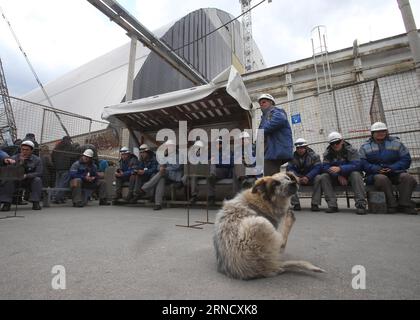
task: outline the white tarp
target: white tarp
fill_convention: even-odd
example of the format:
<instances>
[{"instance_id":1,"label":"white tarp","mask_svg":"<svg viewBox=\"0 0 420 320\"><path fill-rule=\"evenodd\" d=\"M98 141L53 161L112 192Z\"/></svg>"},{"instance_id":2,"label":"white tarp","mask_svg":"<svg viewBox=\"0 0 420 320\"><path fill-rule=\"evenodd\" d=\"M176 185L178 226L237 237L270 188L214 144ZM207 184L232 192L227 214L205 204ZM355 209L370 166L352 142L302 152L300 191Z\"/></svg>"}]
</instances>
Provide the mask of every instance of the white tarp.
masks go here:
<instances>
[{"instance_id":1,"label":"white tarp","mask_svg":"<svg viewBox=\"0 0 420 320\"><path fill-rule=\"evenodd\" d=\"M213 79L209 84L150 97L105 107L101 118L117 125L121 125L121 123L115 116L117 115L144 112L172 107L198 101L207 97L217 90L225 87L228 94L237 101L239 106L246 111L250 110L252 103L245 86L239 73L233 66L225 70Z\"/></svg>"}]
</instances>

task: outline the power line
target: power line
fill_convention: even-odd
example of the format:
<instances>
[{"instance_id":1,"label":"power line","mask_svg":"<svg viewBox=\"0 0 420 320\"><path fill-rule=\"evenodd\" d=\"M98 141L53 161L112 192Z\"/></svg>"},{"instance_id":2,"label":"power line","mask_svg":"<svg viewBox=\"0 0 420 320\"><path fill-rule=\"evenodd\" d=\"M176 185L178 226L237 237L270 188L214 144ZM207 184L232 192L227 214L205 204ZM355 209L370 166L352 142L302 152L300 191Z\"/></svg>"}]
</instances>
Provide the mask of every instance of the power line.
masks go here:
<instances>
[{"instance_id":1,"label":"power line","mask_svg":"<svg viewBox=\"0 0 420 320\"><path fill-rule=\"evenodd\" d=\"M27 55L23 49L12 27L10 23L6 17L1 7L0 6L0 11L5 21L8 25L11 32L21 52L25 58L27 63L31 70L38 84L45 96L50 106L53 107L53 105L47 93L38 76L29 59ZM69 132L67 130L58 114L54 112L62 128L66 134L67 135L69 135Z\"/></svg>"},{"instance_id":2,"label":"power line","mask_svg":"<svg viewBox=\"0 0 420 320\"><path fill-rule=\"evenodd\" d=\"M267 0L263 0L261 1L249 9L243 12L238 16L232 19L223 25L208 33L195 40L191 41L191 42L184 45L176 49L172 49L172 51L177 51L186 47L207 37L226 26L237 20L241 17L257 7Z\"/></svg>"}]
</instances>

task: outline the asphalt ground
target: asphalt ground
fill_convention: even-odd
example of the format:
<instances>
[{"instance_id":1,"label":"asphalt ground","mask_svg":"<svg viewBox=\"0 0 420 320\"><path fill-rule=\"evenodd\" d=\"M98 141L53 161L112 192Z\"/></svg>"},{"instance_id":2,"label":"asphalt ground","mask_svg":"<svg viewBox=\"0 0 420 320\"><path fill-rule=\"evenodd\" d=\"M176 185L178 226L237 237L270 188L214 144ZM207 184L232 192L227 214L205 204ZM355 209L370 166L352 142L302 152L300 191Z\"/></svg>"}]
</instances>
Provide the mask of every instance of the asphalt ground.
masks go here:
<instances>
[{"instance_id":1,"label":"asphalt ground","mask_svg":"<svg viewBox=\"0 0 420 320\"><path fill-rule=\"evenodd\" d=\"M153 211L151 207L129 206L117 206L99 207L95 201L84 208L73 208L68 205L56 206L33 212L30 206L19 206L17 213L25 218L0 219L0 299L154 299L243 300L322 299L420 299L420 249L420 216L375 214L359 216L354 213L354 209L343 209L338 213L311 212L306 198L303 202L303 211L296 213L296 222L290 235L284 259L305 259L327 270L326 274L314 274L306 272L289 272L270 278L245 281L231 279L217 272L212 240L213 224L203 225L201 229L182 228L175 225L187 223L186 208L165 208L160 211ZM191 222L206 219L206 209L191 210ZM216 210L210 213L210 221L214 221ZM353 288L352 283L362 285L359 289ZM362 278L365 270L365 288ZM66 289L53 289L61 286ZM342 201L341 208L346 206Z\"/></svg>"}]
</instances>

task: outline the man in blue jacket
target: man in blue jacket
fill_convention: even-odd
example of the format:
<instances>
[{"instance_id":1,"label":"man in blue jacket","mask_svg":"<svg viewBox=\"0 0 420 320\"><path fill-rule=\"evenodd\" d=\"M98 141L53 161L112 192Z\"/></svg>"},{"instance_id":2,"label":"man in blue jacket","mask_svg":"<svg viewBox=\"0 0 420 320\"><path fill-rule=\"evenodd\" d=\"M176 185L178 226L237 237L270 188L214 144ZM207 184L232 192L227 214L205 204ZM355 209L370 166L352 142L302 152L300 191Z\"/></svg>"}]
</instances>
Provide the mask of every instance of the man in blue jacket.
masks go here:
<instances>
[{"instance_id":1,"label":"man in blue jacket","mask_svg":"<svg viewBox=\"0 0 420 320\"><path fill-rule=\"evenodd\" d=\"M410 214L417 214L411 201L412 193L417 184L416 180L411 175L407 173L411 163L411 157L409 151L399 139L395 137L389 136L388 129L385 123L377 122L371 126L371 138L360 147L360 155L363 168L367 175L366 179L367 185L374 185L376 189L385 193L388 209L388 213L395 213L399 211ZM398 186L399 198L398 203L393 194L392 183Z\"/></svg>"},{"instance_id":2,"label":"man in blue jacket","mask_svg":"<svg viewBox=\"0 0 420 320\"><path fill-rule=\"evenodd\" d=\"M297 176L299 185L313 185L314 189L311 202L311 211L320 211L319 206L321 203L322 192L321 187L321 177L320 175L322 167L320 156L313 150L309 148L306 140L302 138L298 138L295 143L296 150L293 158L289 163L286 171L291 172ZM291 202L295 211L300 211L301 207L298 195L296 194L292 197Z\"/></svg>"},{"instance_id":3,"label":"man in blue jacket","mask_svg":"<svg viewBox=\"0 0 420 320\"><path fill-rule=\"evenodd\" d=\"M159 170L159 165L156 159L155 153L153 152L147 144L143 144L139 147L140 155L138 169L134 170L134 174L131 179L135 179L134 196L128 201L134 205L140 197L145 196L146 192L141 188L145 183L150 180L152 176L156 174Z\"/></svg>"},{"instance_id":4,"label":"man in blue jacket","mask_svg":"<svg viewBox=\"0 0 420 320\"><path fill-rule=\"evenodd\" d=\"M82 199L82 191L87 189L92 191L97 189L99 197L99 205L109 205L111 204L107 201L106 184L104 180L99 179L97 172L97 167L93 162L94 152L90 149L86 149L79 160L74 163L71 167L69 171L70 181L70 186L72 190L72 198L74 207L83 207L86 203L86 199Z\"/></svg>"},{"instance_id":5,"label":"man in blue jacket","mask_svg":"<svg viewBox=\"0 0 420 320\"><path fill-rule=\"evenodd\" d=\"M133 175L135 170L138 168L139 164L138 158L133 154L130 151L127 147L122 147L120 150L120 158L118 167L115 173L116 183L116 192L115 196L113 200L114 204L117 201L122 198L122 189L124 183L129 183L129 188L128 199L133 195L135 184L135 179L130 179Z\"/></svg>"},{"instance_id":6,"label":"man in blue jacket","mask_svg":"<svg viewBox=\"0 0 420 320\"><path fill-rule=\"evenodd\" d=\"M166 151L163 157L159 159L159 153L158 155L159 171L152 176L150 180L143 185L141 189L146 193L150 193L155 192L155 203L154 210L162 210L162 203L166 185L174 184L177 187L183 187L182 177L183 179L183 162L180 155L177 151L176 142L170 139L164 143Z\"/></svg>"},{"instance_id":7,"label":"man in blue jacket","mask_svg":"<svg viewBox=\"0 0 420 320\"><path fill-rule=\"evenodd\" d=\"M264 146L265 150L264 157L264 176L270 176L279 172L282 165L292 159L293 155L293 148L292 131L285 111L275 106L275 100L270 94L264 94L257 98L263 114L259 128L264 130Z\"/></svg>"},{"instance_id":8,"label":"man in blue jacket","mask_svg":"<svg viewBox=\"0 0 420 320\"><path fill-rule=\"evenodd\" d=\"M355 196L356 213L360 215L366 214L366 198L365 187L361 172L361 165L359 153L351 144L344 140L341 134L337 132L332 132L328 137L329 145L323 156L323 171L321 183L325 196L326 201L328 205L327 213L339 212L338 211L337 199L332 185L337 185L346 186L350 184Z\"/></svg>"},{"instance_id":9,"label":"man in blue jacket","mask_svg":"<svg viewBox=\"0 0 420 320\"><path fill-rule=\"evenodd\" d=\"M16 154L10 158L6 157L3 161L3 163L18 165L24 167L24 174L23 179L19 183L20 187L23 187L30 195L29 200L33 203L32 208L34 210L41 210L41 207L39 203L41 199L42 189L42 178L43 170L42 163L39 157L33 154L35 146L32 141L26 140L21 143L20 149L20 153ZM4 203L1 211L10 211L11 204L16 187L15 181L7 181L2 185L0 187L0 201Z\"/></svg>"}]
</instances>

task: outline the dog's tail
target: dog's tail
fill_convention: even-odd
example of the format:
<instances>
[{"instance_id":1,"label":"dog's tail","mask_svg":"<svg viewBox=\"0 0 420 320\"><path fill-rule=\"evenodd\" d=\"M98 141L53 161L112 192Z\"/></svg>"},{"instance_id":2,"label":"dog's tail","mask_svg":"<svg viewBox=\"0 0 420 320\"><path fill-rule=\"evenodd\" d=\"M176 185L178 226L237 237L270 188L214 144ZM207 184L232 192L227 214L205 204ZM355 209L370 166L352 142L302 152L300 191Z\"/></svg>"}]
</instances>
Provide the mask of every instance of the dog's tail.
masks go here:
<instances>
[{"instance_id":1,"label":"dog's tail","mask_svg":"<svg viewBox=\"0 0 420 320\"><path fill-rule=\"evenodd\" d=\"M305 270L322 273L325 273L326 271L306 261L298 261L290 260L288 261L283 261L280 266L282 269L286 271L291 270L297 270L295 269L301 270Z\"/></svg>"}]
</instances>

